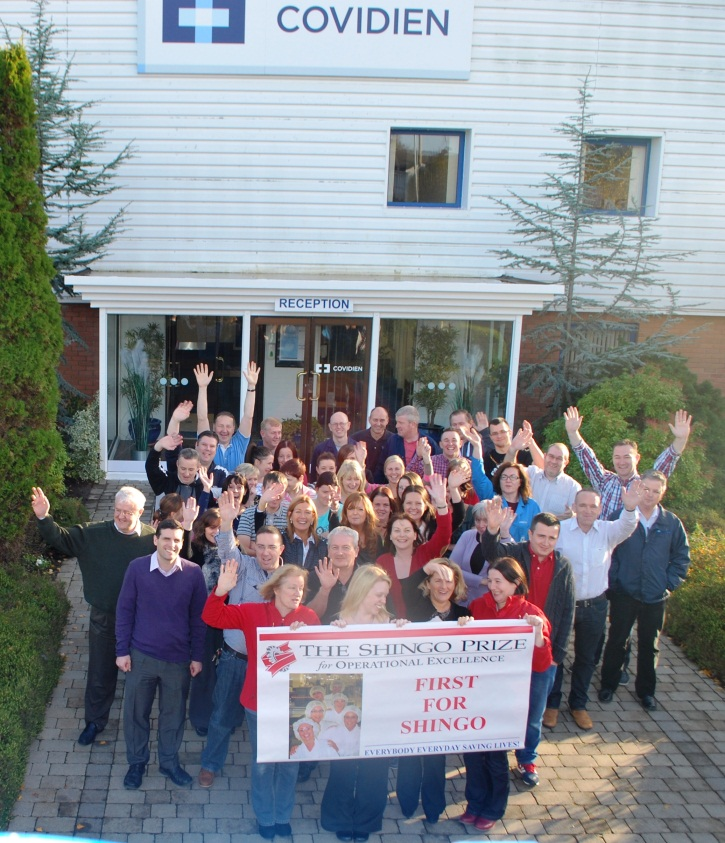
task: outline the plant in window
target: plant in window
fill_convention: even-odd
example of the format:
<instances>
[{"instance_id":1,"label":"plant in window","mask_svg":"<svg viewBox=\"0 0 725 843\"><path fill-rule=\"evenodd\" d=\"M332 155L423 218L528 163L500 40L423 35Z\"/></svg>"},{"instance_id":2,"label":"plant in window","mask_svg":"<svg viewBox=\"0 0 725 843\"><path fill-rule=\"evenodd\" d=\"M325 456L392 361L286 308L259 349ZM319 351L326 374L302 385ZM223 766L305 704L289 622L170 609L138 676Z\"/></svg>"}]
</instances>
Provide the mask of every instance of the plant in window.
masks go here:
<instances>
[{"instance_id":1,"label":"plant in window","mask_svg":"<svg viewBox=\"0 0 725 843\"><path fill-rule=\"evenodd\" d=\"M149 323L147 326L128 330L125 335L125 347L121 351L121 359L126 372L121 381L120 392L128 400L130 421L129 429L135 444L136 451L146 451L149 446L153 412L161 406L163 399L163 388L160 382L164 361L165 337L157 323Z\"/></svg>"},{"instance_id":2,"label":"plant in window","mask_svg":"<svg viewBox=\"0 0 725 843\"><path fill-rule=\"evenodd\" d=\"M653 220L643 215L610 214L593 210L593 199L621 181L626 160L613 145L602 142L608 133L594 127L589 105L591 97L586 79L579 92L577 113L555 129L569 142L569 149L547 155L559 163L536 188L539 198L526 198L511 191L511 199L492 198L511 220L518 243L514 248L493 251L507 269L532 270L537 281L561 284L565 290L541 311L552 317L529 332L525 339L536 347L535 361L521 366L519 379L528 392L536 392L543 402L549 402L554 417L604 377L637 370L647 359L672 357L671 346L685 338L672 336L677 299L676 291L660 276L662 262L681 260L687 255L659 251ZM653 317L664 317L661 326L641 341L632 331L622 330L622 323L643 322Z\"/></svg>"},{"instance_id":3,"label":"plant in window","mask_svg":"<svg viewBox=\"0 0 725 843\"><path fill-rule=\"evenodd\" d=\"M414 381L420 385L411 398L414 404L426 410L428 427L434 425L436 413L449 402L448 390L449 382L455 371L456 363L456 347L458 336L458 329L449 323L436 326L421 324L418 329L415 351Z\"/></svg>"}]
</instances>

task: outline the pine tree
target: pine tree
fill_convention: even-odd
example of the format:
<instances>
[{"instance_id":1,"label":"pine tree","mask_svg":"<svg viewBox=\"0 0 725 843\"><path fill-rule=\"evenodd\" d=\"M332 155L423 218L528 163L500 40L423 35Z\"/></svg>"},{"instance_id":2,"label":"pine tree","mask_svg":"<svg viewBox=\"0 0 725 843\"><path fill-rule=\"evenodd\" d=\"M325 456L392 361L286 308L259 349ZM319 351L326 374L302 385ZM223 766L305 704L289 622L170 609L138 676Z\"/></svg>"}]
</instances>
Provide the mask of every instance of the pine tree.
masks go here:
<instances>
[{"instance_id":1,"label":"pine tree","mask_svg":"<svg viewBox=\"0 0 725 843\"><path fill-rule=\"evenodd\" d=\"M586 79L579 91L578 112L555 129L569 141L570 149L546 155L559 163L535 188L540 198L527 199L511 191L512 200L493 199L512 220L519 247L494 251L508 269L532 269L538 278L563 285L564 291L542 310L552 317L529 332L525 338L536 347L536 362L521 365L521 385L550 405L555 416L603 378L638 369L648 360L672 357L671 346L683 338L671 336L677 299L676 291L661 279L658 268L664 261L681 260L685 255L658 251L659 236L653 232L653 219L638 211L633 214L606 214L593 209L602 206L591 197L611 194L630 164L617 140L607 141L608 132L595 127L590 107L591 96ZM639 342L625 329L634 322L642 323L655 316L665 316L662 326L649 337ZM606 345L599 340L608 334L617 341Z\"/></svg>"},{"instance_id":2,"label":"pine tree","mask_svg":"<svg viewBox=\"0 0 725 843\"><path fill-rule=\"evenodd\" d=\"M94 158L105 151L105 134L97 125L84 119L84 111L95 104L91 101L76 103L71 99L72 71L72 57L61 60L53 44L54 38L64 32L46 16L47 0L35 0L34 20L30 27L21 27L32 70L32 86L37 109L37 133L41 157L36 179L43 195L45 210L48 217L48 251L56 270L52 285L57 292L64 291L62 276L78 273L105 255L108 246L122 230L125 208L118 209L104 224L94 228L88 224L88 213L99 200L117 190L119 186L114 180L119 168L132 154L131 144L126 145L121 151L105 163L98 163Z\"/></svg>"},{"instance_id":3,"label":"pine tree","mask_svg":"<svg viewBox=\"0 0 725 843\"><path fill-rule=\"evenodd\" d=\"M10 542L20 535L28 519L31 486L39 485L50 491L62 489L62 470L65 458L62 442L55 426L58 397L58 387L55 373L62 347L60 308L50 284L55 270L46 252L46 215L43 208L43 198L35 180L39 159L35 127L35 111L28 58L21 44L0 51L0 282L3 292L3 306L0 310L0 460L0 498L3 502L3 517L0 521L0 545Z\"/></svg>"}]
</instances>

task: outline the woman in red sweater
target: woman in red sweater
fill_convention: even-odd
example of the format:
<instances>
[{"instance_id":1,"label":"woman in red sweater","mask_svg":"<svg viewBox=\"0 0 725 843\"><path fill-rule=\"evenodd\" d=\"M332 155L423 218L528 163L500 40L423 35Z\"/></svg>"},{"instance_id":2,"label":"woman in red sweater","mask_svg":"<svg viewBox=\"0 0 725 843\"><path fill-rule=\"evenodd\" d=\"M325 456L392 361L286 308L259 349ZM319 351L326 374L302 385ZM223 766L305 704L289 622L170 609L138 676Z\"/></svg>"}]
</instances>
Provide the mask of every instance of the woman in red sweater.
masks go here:
<instances>
[{"instance_id":1,"label":"woman in red sweater","mask_svg":"<svg viewBox=\"0 0 725 843\"><path fill-rule=\"evenodd\" d=\"M391 516L389 527L389 539L394 549L392 553L385 553L378 558L376 564L385 570L392 580L390 595L395 613L399 617L406 617L406 608L400 583L432 559L442 556L442 551L451 539L452 531L452 518L446 502L446 480L439 475L432 475L430 481L430 496L436 510L437 528L430 541L422 543L416 524L411 517L401 512Z\"/></svg>"},{"instance_id":2,"label":"woman in red sweater","mask_svg":"<svg viewBox=\"0 0 725 843\"><path fill-rule=\"evenodd\" d=\"M278 569L258 589L265 602L236 605L225 605L225 597L237 583L238 562L229 561L222 564L216 589L209 596L201 618L210 626L225 629L241 629L245 634L249 665L239 701L245 707L252 748L251 781L251 797L261 836L265 839L291 835L290 819L294 803L299 763L257 763L257 627L289 626L292 630L306 624L318 625L320 621L315 612L301 604L305 593L307 572L296 565L285 565Z\"/></svg>"},{"instance_id":3,"label":"woman in red sweater","mask_svg":"<svg viewBox=\"0 0 725 843\"><path fill-rule=\"evenodd\" d=\"M535 629L535 644L532 668L534 672L544 672L552 666L551 625L543 612L536 606L525 599L528 589L526 575L518 562L510 557L503 557L489 564L487 578L488 592L469 605L469 611L474 620L513 619L523 619ZM465 793L468 805L465 812L460 818L461 823L474 825L479 831L489 831L505 813L509 791L509 776L507 751L465 753L466 781Z\"/></svg>"}]
</instances>

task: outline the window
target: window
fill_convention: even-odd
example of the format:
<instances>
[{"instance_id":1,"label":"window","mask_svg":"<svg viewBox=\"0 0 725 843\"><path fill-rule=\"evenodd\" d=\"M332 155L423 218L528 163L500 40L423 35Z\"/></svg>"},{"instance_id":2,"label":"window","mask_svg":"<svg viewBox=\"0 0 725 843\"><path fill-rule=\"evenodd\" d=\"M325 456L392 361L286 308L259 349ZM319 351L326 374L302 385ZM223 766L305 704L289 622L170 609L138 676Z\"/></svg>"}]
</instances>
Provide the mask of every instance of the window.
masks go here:
<instances>
[{"instance_id":1,"label":"window","mask_svg":"<svg viewBox=\"0 0 725 843\"><path fill-rule=\"evenodd\" d=\"M616 214L649 215L653 213L653 204L647 195L647 186L650 163L651 141L647 139L606 137L587 139L585 149L585 205L590 212Z\"/></svg>"},{"instance_id":2,"label":"window","mask_svg":"<svg viewBox=\"0 0 725 843\"><path fill-rule=\"evenodd\" d=\"M387 201L389 206L399 205L445 207L461 207L462 182L465 133L428 130L411 130L393 129L390 138L390 158Z\"/></svg>"}]
</instances>

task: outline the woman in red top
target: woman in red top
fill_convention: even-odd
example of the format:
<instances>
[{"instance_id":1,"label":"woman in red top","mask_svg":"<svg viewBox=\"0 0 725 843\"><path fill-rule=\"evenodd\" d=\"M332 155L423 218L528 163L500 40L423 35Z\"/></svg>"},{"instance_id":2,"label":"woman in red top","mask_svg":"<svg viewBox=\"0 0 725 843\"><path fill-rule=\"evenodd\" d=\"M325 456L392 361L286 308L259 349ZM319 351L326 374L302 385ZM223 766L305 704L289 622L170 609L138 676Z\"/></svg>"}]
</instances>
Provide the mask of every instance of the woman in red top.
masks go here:
<instances>
[{"instance_id":1,"label":"woman in red top","mask_svg":"<svg viewBox=\"0 0 725 843\"><path fill-rule=\"evenodd\" d=\"M469 605L469 612L475 620L512 619L523 619L535 629L535 644L532 669L538 674L548 670L553 662L550 636L552 627L543 612L536 606L525 599L528 589L526 575L518 562L510 557L503 557L489 564L487 584L489 591ZM471 824L481 831L488 831L504 816L509 792L509 776L507 751L465 753L467 810L459 819L465 824Z\"/></svg>"},{"instance_id":2,"label":"woman in red top","mask_svg":"<svg viewBox=\"0 0 725 843\"><path fill-rule=\"evenodd\" d=\"M414 520L402 512L391 516L389 527L389 540L393 547L393 552L382 554L375 563L385 570L392 580L390 595L395 612L398 617L405 617L406 609L401 589L400 582L414 572L420 569L430 560L442 556L443 549L451 539L452 531L452 519L446 501L446 480L439 475L432 475L430 482L430 496L436 509L437 529L429 541L422 543Z\"/></svg>"},{"instance_id":3,"label":"woman in red top","mask_svg":"<svg viewBox=\"0 0 725 843\"><path fill-rule=\"evenodd\" d=\"M320 621L315 612L301 604L306 589L307 571L295 565L285 565L278 569L259 588L259 593L266 602L235 605L225 605L225 597L237 583L238 564L234 561L222 563L217 587L209 596L201 618L210 626L225 629L241 629L245 634L249 665L240 698L241 704L245 707L252 748L251 781L251 800L258 822L260 836L266 839L291 835L290 819L294 803L299 763L257 763L257 628L285 626L295 629L304 624L318 625Z\"/></svg>"}]
</instances>

